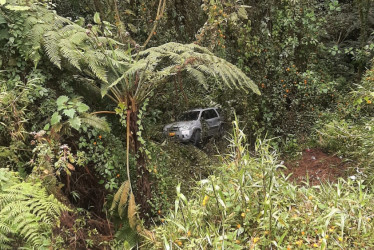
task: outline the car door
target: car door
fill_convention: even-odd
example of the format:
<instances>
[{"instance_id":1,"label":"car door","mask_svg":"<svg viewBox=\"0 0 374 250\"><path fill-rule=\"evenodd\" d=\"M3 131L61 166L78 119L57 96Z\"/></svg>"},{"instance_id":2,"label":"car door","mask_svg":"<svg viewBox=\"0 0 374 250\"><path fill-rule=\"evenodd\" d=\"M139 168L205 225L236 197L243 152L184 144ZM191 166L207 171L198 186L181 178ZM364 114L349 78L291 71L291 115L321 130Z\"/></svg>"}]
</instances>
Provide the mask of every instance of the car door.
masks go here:
<instances>
[{"instance_id":1,"label":"car door","mask_svg":"<svg viewBox=\"0 0 374 250\"><path fill-rule=\"evenodd\" d=\"M220 123L220 119L215 109L211 109L209 110L209 114L210 120L209 118L210 123L209 124L211 132L211 135L215 135L218 132Z\"/></svg>"},{"instance_id":2,"label":"car door","mask_svg":"<svg viewBox=\"0 0 374 250\"><path fill-rule=\"evenodd\" d=\"M204 110L202 114L202 117L207 126L206 131L207 135L209 136L213 135L218 131L219 121L218 115L214 109L207 109L209 110ZM201 125L204 126L204 124ZM204 131L204 128L203 129Z\"/></svg>"}]
</instances>

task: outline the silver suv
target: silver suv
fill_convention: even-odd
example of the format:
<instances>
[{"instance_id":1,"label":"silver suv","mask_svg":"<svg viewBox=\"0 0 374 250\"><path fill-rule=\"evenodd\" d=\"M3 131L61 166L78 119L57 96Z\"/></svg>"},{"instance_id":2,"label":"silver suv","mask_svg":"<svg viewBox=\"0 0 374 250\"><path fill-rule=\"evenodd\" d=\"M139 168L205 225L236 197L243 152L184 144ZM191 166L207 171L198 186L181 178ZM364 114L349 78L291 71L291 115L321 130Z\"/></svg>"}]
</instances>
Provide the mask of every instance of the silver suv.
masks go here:
<instances>
[{"instance_id":1,"label":"silver suv","mask_svg":"<svg viewBox=\"0 0 374 250\"><path fill-rule=\"evenodd\" d=\"M165 126L163 130L164 135L168 137L173 138L179 141L186 142L191 141L194 145L198 145L203 137L205 138L210 136L221 135L223 134L223 118L220 114L217 108L206 108L204 109L196 109L188 111L184 113L179 117L177 122L172 123Z\"/></svg>"}]
</instances>

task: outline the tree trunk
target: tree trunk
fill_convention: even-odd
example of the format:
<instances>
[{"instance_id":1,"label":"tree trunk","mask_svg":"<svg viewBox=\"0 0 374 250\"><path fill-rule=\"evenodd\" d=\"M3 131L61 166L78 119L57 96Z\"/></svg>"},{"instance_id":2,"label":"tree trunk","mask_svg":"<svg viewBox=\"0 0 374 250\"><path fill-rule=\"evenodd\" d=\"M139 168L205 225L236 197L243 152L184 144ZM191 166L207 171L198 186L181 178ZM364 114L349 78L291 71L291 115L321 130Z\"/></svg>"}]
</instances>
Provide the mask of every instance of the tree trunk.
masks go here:
<instances>
[{"instance_id":1,"label":"tree trunk","mask_svg":"<svg viewBox=\"0 0 374 250\"><path fill-rule=\"evenodd\" d=\"M363 50L367 42L369 33L368 19L370 7L371 5L371 0L358 0L358 6L360 21L360 35L359 39L360 45L360 49ZM359 63L358 70L358 77L361 78L367 62L368 61L363 58L361 58Z\"/></svg>"},{"instance_id":2,"label":"tree trunk","mask_svg":"<svg viewBox=\"0 0 374 250\"><path fill-rule=\"evenodd\" d=\"M146 157L144 153L140 149L141 145L138 139L138 135L137 134L138 130L138 126L137 122L138 118L138 112L137 107L130 112L130 128L132 140L132 144L130 148L132 148L134 153L136 156L137 178L136 185L136 203L140 205L140 217L147 221L149 217L150 213L150 206L149 202L151 198L150 174L146 166Z\"/></svg>"}]
</instances>

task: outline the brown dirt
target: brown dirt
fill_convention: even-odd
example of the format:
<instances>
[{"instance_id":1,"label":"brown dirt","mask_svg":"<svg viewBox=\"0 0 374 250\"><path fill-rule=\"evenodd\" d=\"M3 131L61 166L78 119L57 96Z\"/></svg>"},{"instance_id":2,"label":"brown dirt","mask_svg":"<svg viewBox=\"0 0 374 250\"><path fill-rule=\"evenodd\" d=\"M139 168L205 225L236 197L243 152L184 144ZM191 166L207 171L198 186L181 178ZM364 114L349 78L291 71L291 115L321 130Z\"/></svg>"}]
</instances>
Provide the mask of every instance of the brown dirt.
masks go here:
<instances>
[{"instance_id":1,"label":"brown dirt","mask_svg":"<svg viewBox=\"0 0 374 250\"><path fill-rule=\"evenodd\" d=\"M98 184L99 180L95 175L94 171L91 172L92 166L88 166L84 167L77 167L74 172L73 170L70 176L65 173L61 173L60 180L64 185L62 191L68 198L71 204L77 207L83 208L92 213L93 213L102 218L106 218L103 208L105 202L105 198L108 193L105 189L103 185ZM79 198L74 198L72 191L73 191L79 195Z\"/></svg>"},{"instance_id":2,"label":"brown dirt","mask_svg":"<svg viewBox=\"0 0 374 250\"><path fill-rule=\"evenodd\" d=\"M70 176L63 172L60 176L60 180L65 186L60 190L65 196L64 202L68 207L83 208L80 212L65 212L60 215L60 225L55 227L53 230L54 236L60 236L64 243L62 243L64 249L101 249L109 249L109 246L102 245L101 243L105 241L109 241L113 238L114 232L114 226L106 218L106 214L102 211L107 193L103 185L98 184L98 179L95 175L93 170L91 173L89 166L85 167L78 167L73 171L72 171ZM78 194L79 198L74 199L72 192L73 191Z\"/></svg>"},{"instance_id":3,"label":"brown dirt","mask_svg":"<svg viewBox=\"0 0 374 250\"><path fill-rule=\"evenodd\" d=\"M332 155L327 154L319 149L308 149L303 151L301 159L293 161L287 162L285 164L287 168L285 171L286 175L292 174L288 180L301 184L309 179L310 185L318 185L322 182L335 182L339 177L343 177L347 166L339 157Z\"/></svg>"},{"instance_id":4,"label":"brown dirt","mask_svg":"<svg viewBox=\"0 0 374 250\"><path fill-rule=\"evenodd\" d=\"M63 212L60 217L60 225L54 228L53 231L54 235L62 237L64 244L64 248L69 249L99 249L97 250L105 249L109 249L109 247L104 245L100 246L98 245L104 241L110 241L113 237L114 230L113 229L113 225L104 219L91 214L90 216L84 215L79 215L75 213L67 212ZM90 246L88 245L87 240L91 240L93 244Z\"/></svg>"}]
</instances>

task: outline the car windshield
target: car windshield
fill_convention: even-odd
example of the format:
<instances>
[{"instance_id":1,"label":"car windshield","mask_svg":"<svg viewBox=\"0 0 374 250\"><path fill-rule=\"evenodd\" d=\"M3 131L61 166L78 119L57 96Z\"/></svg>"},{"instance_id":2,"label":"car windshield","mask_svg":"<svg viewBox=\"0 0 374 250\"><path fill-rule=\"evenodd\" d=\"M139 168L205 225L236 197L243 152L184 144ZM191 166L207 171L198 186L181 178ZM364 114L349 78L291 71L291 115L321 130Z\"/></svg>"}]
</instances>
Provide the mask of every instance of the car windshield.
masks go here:
<instances>
[{"instance_id":1,"label":"car windshield","mask_svg":"<svg viewBox=\"0 0 374 250\"><path fill-rule=\"evenodd\" d=\"M178 121L186 121L197 120L199 116L200 111L191 111L184 113L179 117Z\"/></svg>"}]
</instances>

